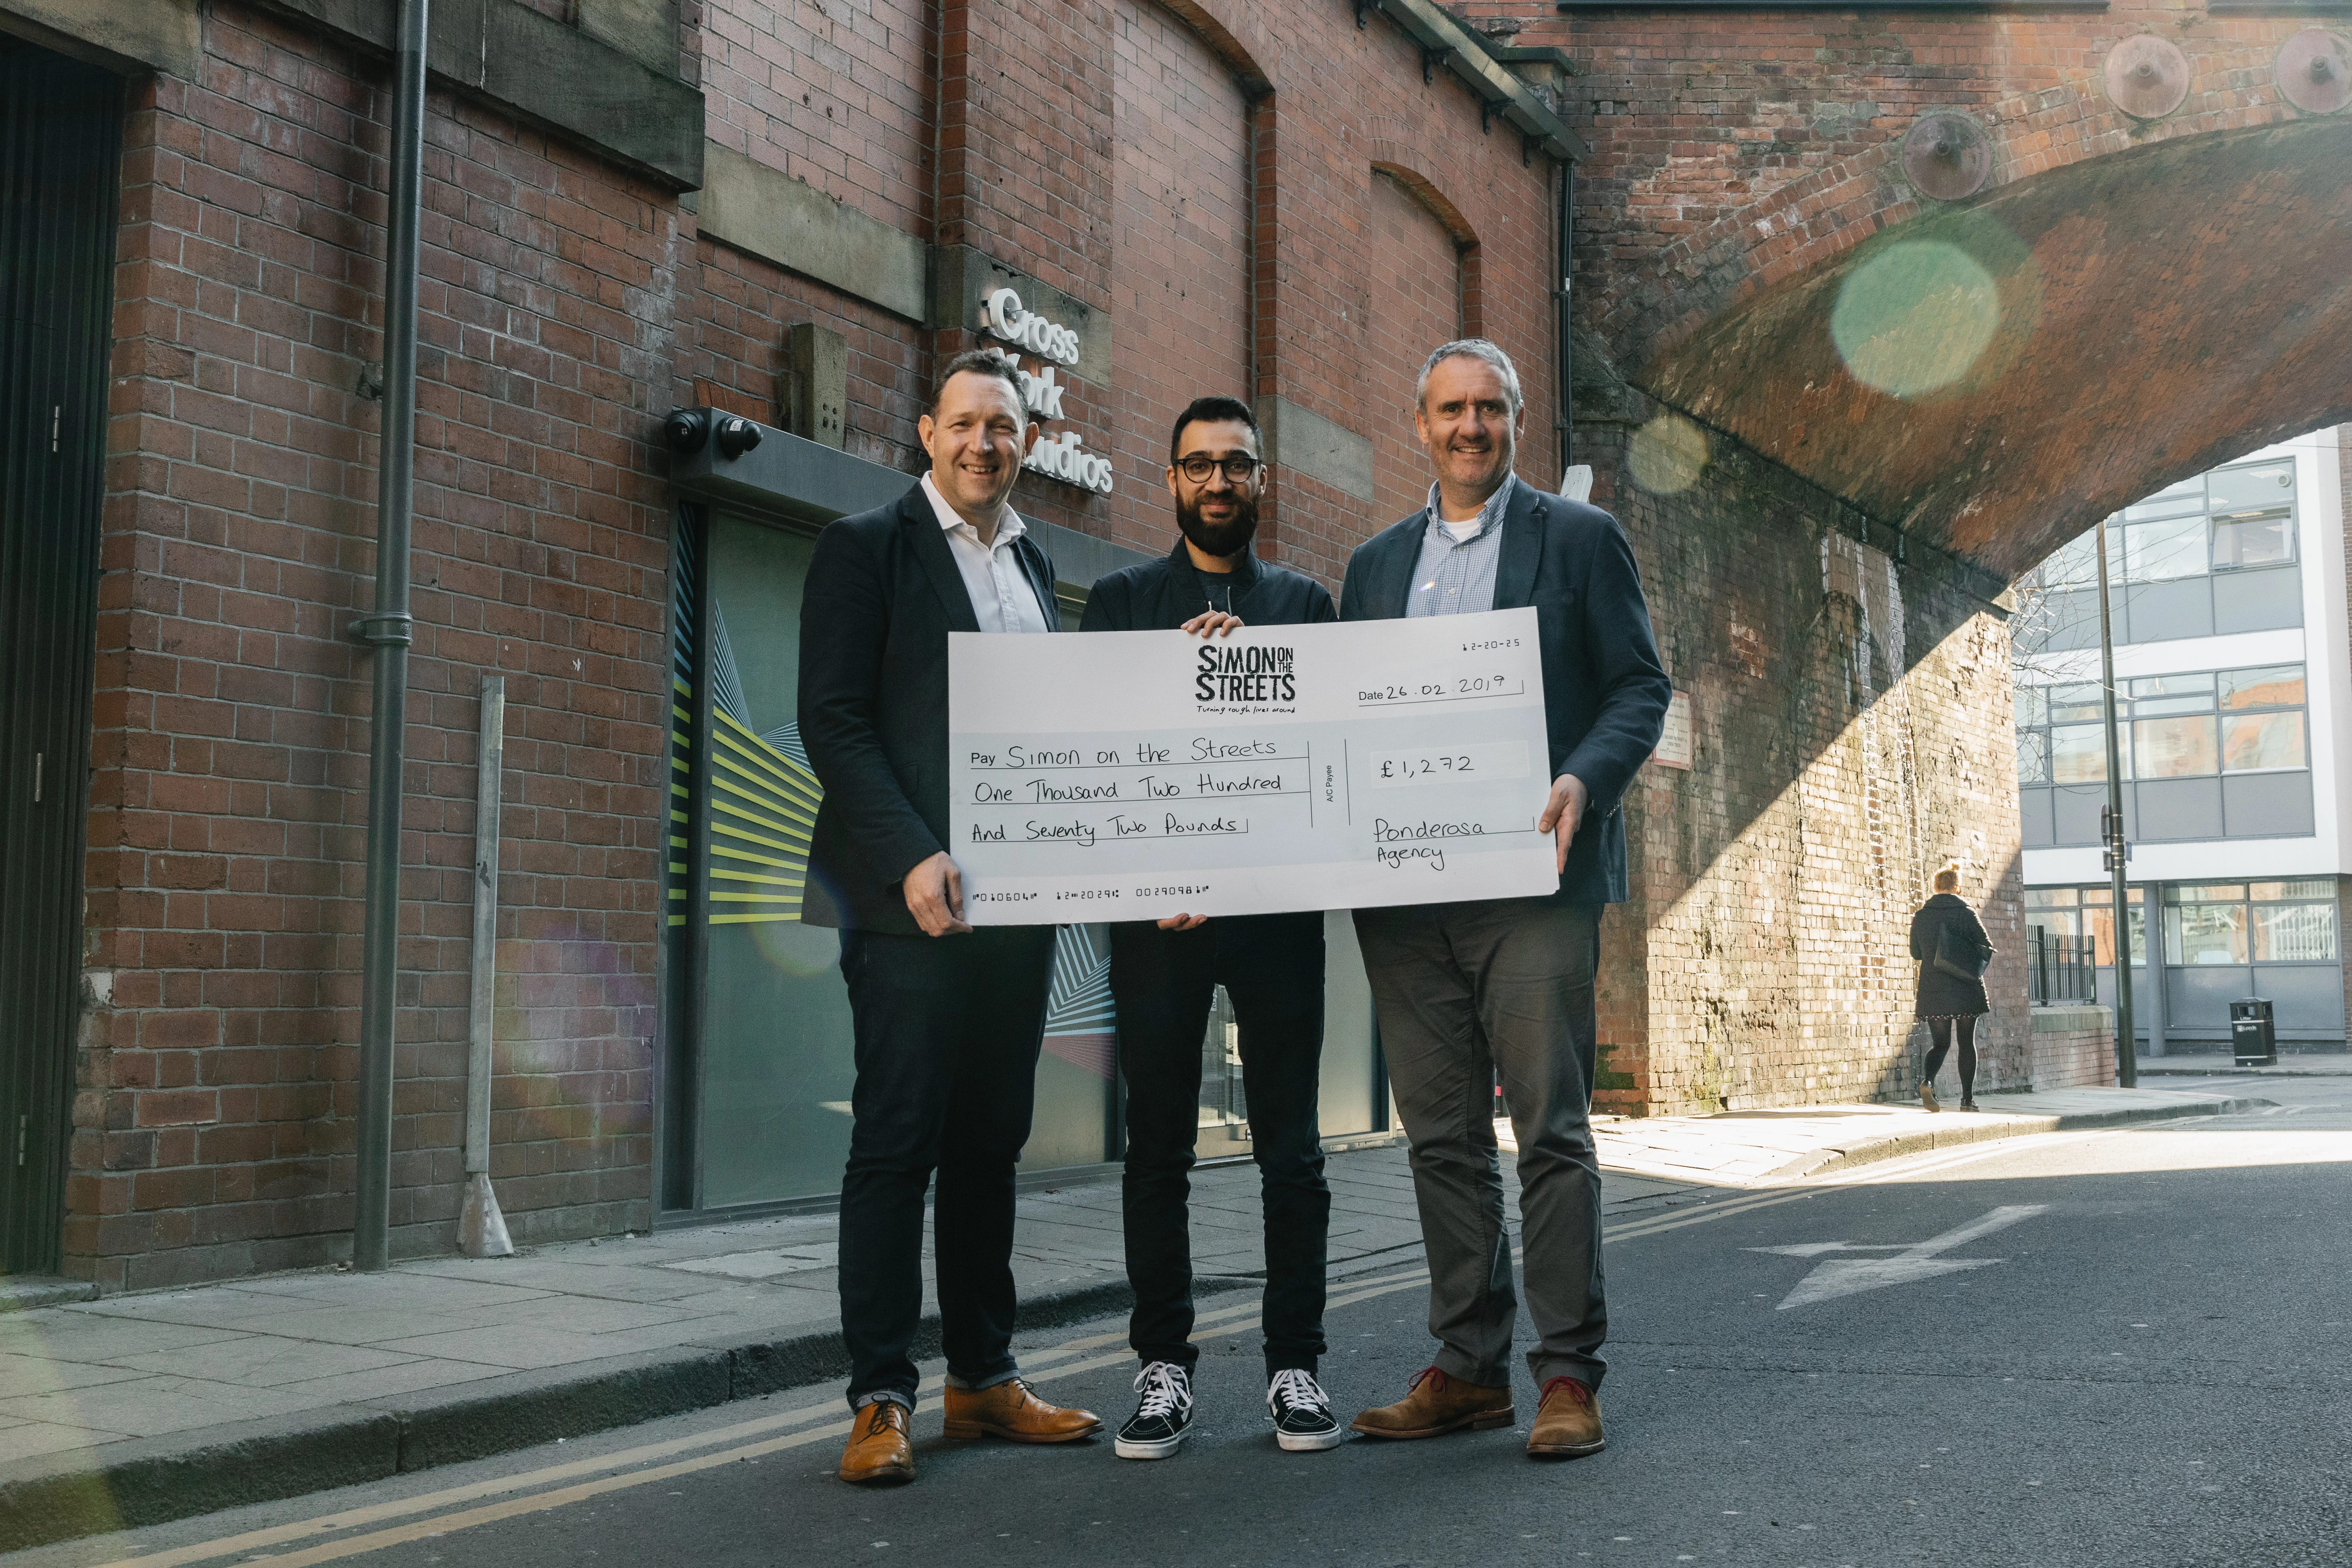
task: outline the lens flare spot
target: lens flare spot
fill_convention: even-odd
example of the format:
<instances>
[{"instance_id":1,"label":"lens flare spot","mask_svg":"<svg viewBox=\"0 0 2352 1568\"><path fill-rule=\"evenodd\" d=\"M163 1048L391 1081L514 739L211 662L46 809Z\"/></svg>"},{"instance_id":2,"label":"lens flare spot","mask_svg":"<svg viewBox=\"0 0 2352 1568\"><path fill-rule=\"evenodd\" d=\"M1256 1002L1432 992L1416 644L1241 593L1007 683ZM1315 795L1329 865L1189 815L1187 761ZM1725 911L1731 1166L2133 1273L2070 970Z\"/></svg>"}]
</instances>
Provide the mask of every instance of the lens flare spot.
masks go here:
<instances>
[{"instance_id":1,"label":"lens flare spot","mask_svg":"<svg viewBox=\"0 0 2352 1568\"><path fill-rule=\"evenodd\" d=\"M1990 272L1959 246L1940 240L1913 240L1889 246L1856 267L1843 284L1831 318L1831 337L1853 375L1863 384L1898 397L1916 396L1947 386L1964 376L1992 340L2001 318L1999 289Z\"/></svg>"},{"instance_id":2,"label":"lens flare spot","mask_svg":"<svg viewBox=\"0 0 2352 1568\"><path fill-rule=\"evenodd\" d=\"M796 921L758 922L749 927L755 948L768 963L780 971L800 977L816 976L838 963L841 952L838 933L829 929L803 925Z\"/></svg>"},{"instance_id":3,"label":"lens flare spot","mask_svg":"<svg viewBox=\"0 0 2352 1568\"><path fill-rule=\"evenodd\" d=\"M1634 481L1651 494L1677 495L1696 483L1709 459L1706 432L1693 421L1675 413L1661 413L1634 432L1629 446L1628 465Z\"/></svg>"}]
</instances>

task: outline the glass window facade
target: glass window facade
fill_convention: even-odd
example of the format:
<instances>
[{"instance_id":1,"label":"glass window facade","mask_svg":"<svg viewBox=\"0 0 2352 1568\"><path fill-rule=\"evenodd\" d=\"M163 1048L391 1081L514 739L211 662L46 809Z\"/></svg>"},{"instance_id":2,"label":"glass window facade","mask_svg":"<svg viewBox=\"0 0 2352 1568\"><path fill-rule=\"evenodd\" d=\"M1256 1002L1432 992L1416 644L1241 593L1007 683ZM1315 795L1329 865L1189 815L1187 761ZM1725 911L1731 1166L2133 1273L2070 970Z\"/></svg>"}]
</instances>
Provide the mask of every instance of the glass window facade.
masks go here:
<instances>
[{"instance_id":1,"label":"glass window facade","mask_svg":"<svg viewBox=\"0 0 2352 1568\"><path fill-rule=\"evenodd\" d=\"M2294 462L2279 458L2226 468L2179 483L2109 518L2109 571L2114 585L2172 581L2240 570L2293 563L2296 558L2296 486ZM2078 535L2025 579L2038 589L2095 588L2096 584L2095 531Z\"/></svg>"},{"instance_id":2,"label":"glass window facade","mask_svg":"<svg viewBox=\"0 0 2352 1568\"><path fill-rule=\"evenodd\" d=\"M2118 644L2143 643L2302 625L2297 525L2297 481L2294 461L2273 458L2236 465L2179 483L2110 517L2107 531L2114 630ZM2097 647L2099 641L2096 544L2095 530L2071 541L2020 582L2021 618L2013 626L2020 648L2028 651Z\"/></svg>"},{"instance_id":3,"label":"glass window facade","mask_svg":"<svg viewBox=\"0 0 2352 1568\"><path fill-rule=\"evenodd\" d=\"M659 1206L666 1213L746 1211L836 1193L847 1149L855 1069L850 1014L835 931L801 921L810 833L823 793L800 741L796 700L801 601L814 534L725 514L681 521L676 543L669 851L663 890L667 916ZM1024 1172L1082 1166L1118 1159L1121 1146L1108 931L1097 924L1059 930ZM1332 1137L1385 1129L1387 1100L1360 951L1346 915L1326 916L1326 1015L1320 1130ZM1199 1152L1205 1156L1246 1153L1250 1135L1233 1016L1221 991L1204 1038ZM1074 632L1080 605L1061 605L1063 629Z\"/></svg>"},{"instance_id":4,"label":"glass window facade","mask_svg":"<svg viewBox=\"0 0 2352 1568\"><path fill-rule=\"evenodd\" d=\"M2123 681L2118 716L2124 779L2168 779L2308 767L2304 666L2298 665L2176 674ZM2096 784L2106 777L2105 745L2100 689L2096 683L2020 688L2016 700L2019 726L2020 783Z\"/></svg>"},{"instance_id":5,"label":"glass window facade","mask_svg":"<svg viewBox=\"0 0 2352 1568\"><path fill-rule=\"evenodd\" d=\"M2153 1040L2160 1026L2171 1052L2212 1052L2230 1039L2230 1003L2253 995L2272 1000L2281 1037L2331 1045L2346 1038L2338 884L2334 877L2263 881L2163 883L2158 901L2161 963L2150 972L2144 919L2152 889L2139 885L2129 889L2136 1025L2142 1038ZM2023 894L2025 924L2058 935L2093 938L2099 1000L2111 1005L2115 997L2113 897L2108 886L2028 888Z\"/></svg>"},{"instance_id":6,"label":"glass window facade","mask_svg":"<svg viewBox=\"0 0 2352 1568\"><path fill-rule=\"evenodd\" d=\"M2261 963L2338 963L2336 890L2331 879L2305 879L2247 883L2178 884L2166 888L2164 925L2168 964L2187 966Z\"/></svg>"}]
</instances>

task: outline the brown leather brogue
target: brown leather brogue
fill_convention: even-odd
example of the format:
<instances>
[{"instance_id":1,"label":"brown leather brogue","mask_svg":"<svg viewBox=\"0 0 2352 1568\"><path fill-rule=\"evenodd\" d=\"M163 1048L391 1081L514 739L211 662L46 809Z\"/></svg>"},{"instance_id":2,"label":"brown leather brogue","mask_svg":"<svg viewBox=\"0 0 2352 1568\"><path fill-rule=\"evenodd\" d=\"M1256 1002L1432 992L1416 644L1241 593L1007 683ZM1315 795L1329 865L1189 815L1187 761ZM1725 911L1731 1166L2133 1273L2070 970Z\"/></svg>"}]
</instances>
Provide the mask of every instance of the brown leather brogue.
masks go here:
<instances>
[{"instance_id":1,"label":"brown leather brogue","mask_svg":"<svg viewBox=\"0 0 2352 1568\"><path fill-rule=\"evenodd\" d=\"M909 1437L909 1413L905 1406L887 1400L877 1400L857 1408L838 1473L840 1479L852 1484L901 1484L915 1479Z\"/></svg>"},{"instance_id":2,"label":"brown leather brogue","mask_svg":"<svg viewBox=\"0 0 2352 1568\"><path fill-rule=\"evenodd\" d=\"M1488 1387L1458 1381L1432 1365L1416 1374L1403 1401L1362 1412L1352 1424L1352 1430L1369 1436L1389 1439L1428 1438L1466 1428L1482 1429L1510 1426L1516 1418L1509 1386Z\"/></svg>"},{"instance_id":3,"label":"brown leather brogue","mask_svg":"<svg viewBox=\"0 0 2352 1568\"><path fill-rule=\"evenodd\" d=\"M1088 1410L1057 1407L1037 1398L1023 1379L1016 1377L983 1389L969 1390L950 1385L945 1391L944 1434L950 1438L973 1438L986 1435L1018 1443L1056 1444L1088 1436L1102 1430L1101 1419Z\"/></svg>"},{"instance_id":4,"label":"brown leather brogue","mask_svg":"<svg viewBox=\"0 0 2352 1568\"><path fill-rule=\"evenodd\" d=\"M1528 1455L1545 1458L1577 1458L1599 1452L1605 1447L1601 1413L1596 1394L1582 1383L1562 1375L1546 1382L1528 1445Z\"/></svg>"}]
</instances>

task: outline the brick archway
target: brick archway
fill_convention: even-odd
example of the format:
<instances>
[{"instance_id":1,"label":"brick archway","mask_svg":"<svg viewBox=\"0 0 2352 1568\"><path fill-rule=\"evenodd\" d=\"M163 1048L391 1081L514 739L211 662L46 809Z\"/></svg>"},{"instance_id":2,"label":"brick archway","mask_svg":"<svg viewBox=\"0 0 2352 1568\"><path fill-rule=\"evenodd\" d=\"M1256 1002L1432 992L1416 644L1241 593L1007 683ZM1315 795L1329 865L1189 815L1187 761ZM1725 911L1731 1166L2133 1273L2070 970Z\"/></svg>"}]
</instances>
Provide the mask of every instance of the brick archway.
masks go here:
<instances>
[{"instance_id":1,"label":"brick archway","mask_svg":"<svg viewBox=\"0 0 2352 1568\"><path fill-rule=\"evenodd\" d=\"M1999 130L1995 174L1986 192L1959 205L1923 202L1902 179L1894 141L1823 169L1673 247L1674 289L1622 278L1591 314L1637 389L1847 499L1872 518L2009 577L2120 504L2256 447L2352 415L2352 279L2336 262L2352 233L2352 186L2340 174L2352 148L2352 117L2307 118L2216 90L2199 111L2132 131L2094 89L2067 89L2012 100L1985 118ZM1962 374L1889 391L1857 374L1837 339L1838 310L1930 251L1960 255L1984 298L1917 310L1980 312L1991 324Z\"/></svg>"}]
</instances>

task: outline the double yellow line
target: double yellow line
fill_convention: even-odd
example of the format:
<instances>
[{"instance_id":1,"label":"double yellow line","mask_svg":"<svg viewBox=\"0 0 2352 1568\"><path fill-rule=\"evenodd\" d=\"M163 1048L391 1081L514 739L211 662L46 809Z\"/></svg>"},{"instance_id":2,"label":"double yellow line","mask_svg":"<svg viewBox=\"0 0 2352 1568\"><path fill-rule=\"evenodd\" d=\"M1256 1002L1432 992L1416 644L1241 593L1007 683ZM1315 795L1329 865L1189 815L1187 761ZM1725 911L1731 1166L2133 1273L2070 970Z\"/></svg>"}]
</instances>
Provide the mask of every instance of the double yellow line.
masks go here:
<instances>
[{"instance_id":1,"label":"double yellow line","mask_svg":"<svg viewBox=\"0 0 2352 1568\"><path fill-rule=\"evenodd\" d=\"M838 1403L828 1400L761 1418L531 1471L488 1479L115 1561L103 1568L174 1568L225 1556L268 1552L275 1568L302 1568L564 1506L847 1436L852 1421ZM1072 1377L1133 1361L1124 1331L1077 1338L1024 1357L1024 1376L1034 1384ZM1717 1220L1812 1195L1808 1190L1727 1200L1611 1227L1602 1237L1606 1245ZM1424 1267L1338 1283L1327 1302L1328 1311L1424 1284ZM1258 1306L1253 1303L1199 1313L1195 1340L1244 1333L1259 1325ZM933 1394L944 1381L936 1375L924 1379L919 1393Z\"/></svg>"}]
</instances>

